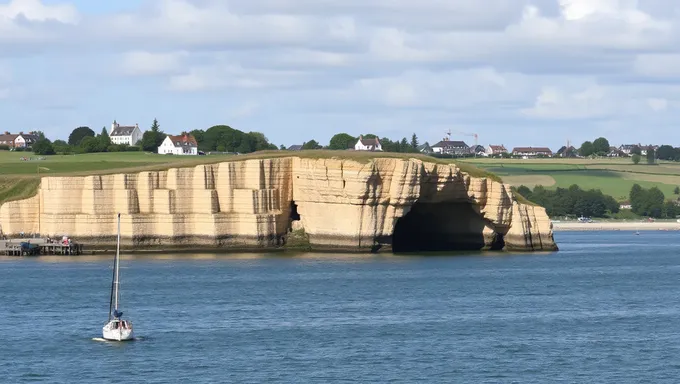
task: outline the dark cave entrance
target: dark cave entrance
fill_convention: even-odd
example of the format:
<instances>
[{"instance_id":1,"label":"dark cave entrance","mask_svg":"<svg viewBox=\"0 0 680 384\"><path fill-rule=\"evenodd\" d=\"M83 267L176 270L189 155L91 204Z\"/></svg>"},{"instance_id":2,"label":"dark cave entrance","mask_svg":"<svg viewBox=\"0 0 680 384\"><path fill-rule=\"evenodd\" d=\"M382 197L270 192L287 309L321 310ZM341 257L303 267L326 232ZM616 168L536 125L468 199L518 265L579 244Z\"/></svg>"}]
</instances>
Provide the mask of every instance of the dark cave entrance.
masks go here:
<instances>
[{"instance_id":1,"label":"dark cave entrance","mask_svg":"<svg viewBox=\"0 0 680 384\"><path fill-rule=\"evenodd\" d=\"M392 249L394 253L420 252L425 251L431 252L454 251L477 251L485 249L500 250L505 246L502 234L495 233L492 238L485 240L483 231L489 224L479 214L469 202L450 202L424 203L416 202L408 213L397 220L392 237Z\"/></svg>"},{"instance_id":2,"label":"dark cave entrance","mask_svg":"<svg viewBox=\"0 0 680 384\"><path fill-rule=\"evenodd\" d=\"M293 221L299 221L300 219L300 214L298 213L297 206L294 201L291 201L290 206L290 220Z\"/></svg>"}]
</instances>

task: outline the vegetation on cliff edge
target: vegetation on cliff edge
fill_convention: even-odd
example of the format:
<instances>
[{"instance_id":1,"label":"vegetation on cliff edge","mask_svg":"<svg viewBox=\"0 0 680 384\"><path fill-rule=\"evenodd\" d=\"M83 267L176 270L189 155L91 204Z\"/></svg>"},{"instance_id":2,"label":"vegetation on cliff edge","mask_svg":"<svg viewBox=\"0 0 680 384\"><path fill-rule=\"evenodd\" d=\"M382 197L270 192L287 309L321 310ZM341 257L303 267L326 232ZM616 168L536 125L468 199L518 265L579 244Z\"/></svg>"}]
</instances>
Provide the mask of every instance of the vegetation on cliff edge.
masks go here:
<instances>
[{"instance_id":1,"label":"vegetation on cliff edge","mask_svg":"<svg viewBox=\"0 0 680 384\"><path fill-rule=\"evenodd\" d=\"M37 177L31 178L7 177L2 177L0 180L0 206L6 202L24 199L34 196L37 192L39 184L39 180Z\"/></svg>"}]
</instances>

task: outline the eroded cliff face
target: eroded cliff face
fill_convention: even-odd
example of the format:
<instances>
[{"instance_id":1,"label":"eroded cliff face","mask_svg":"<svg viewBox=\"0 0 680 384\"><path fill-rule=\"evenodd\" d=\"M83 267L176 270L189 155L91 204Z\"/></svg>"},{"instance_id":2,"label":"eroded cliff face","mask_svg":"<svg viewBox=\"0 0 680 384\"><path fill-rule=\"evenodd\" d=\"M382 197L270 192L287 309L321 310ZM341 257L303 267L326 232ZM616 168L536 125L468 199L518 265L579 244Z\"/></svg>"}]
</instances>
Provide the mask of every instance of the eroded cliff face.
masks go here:
<instances>
[{"instance_id":1,"label":"eroded cliff face","mask_svg":"<svg viewBox=\"0 0 680 384\"><path fill-rule=\"evenodd\" d=\"M512 196L509 186L484 178L472 178L454 166L429 163L414 159L377 158L365 164L351 160L287 158L256 159L132 174L77 177L43 177L37 196L28 199L6 203L0 207L0 223L3 232L10 235L22 232L54 236L68 235L84 243L113 244L116 232L116 213L121 212L121 235L126 243L140 246L243 247L282 247L293 229L305 232L312 248L334 248L364 250L422 251L495 249L520 250L556 250L551 223L543 208L519 204Z\"/></svg>"}]
</instances>

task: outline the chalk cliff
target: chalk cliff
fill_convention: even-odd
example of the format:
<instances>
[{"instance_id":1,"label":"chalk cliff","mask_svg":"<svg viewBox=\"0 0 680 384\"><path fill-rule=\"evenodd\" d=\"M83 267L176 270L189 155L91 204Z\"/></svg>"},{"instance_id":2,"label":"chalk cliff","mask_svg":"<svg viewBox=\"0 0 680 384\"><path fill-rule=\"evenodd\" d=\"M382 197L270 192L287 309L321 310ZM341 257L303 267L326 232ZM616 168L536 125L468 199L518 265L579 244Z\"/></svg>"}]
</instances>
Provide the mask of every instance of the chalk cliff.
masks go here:
<instances>
[{"instance_id":1,"label":"chalk cliff","mask_svg":"<svg viewBox=\"0 0 680 384\"><path fill-rule=\"evenodd\" d=\"M471 177L455 166L425 162L415 159L377 158L365 163L352 160L282 157L269 159L254 159L138 173L76 177L43 177L37 196L27 199L5 203L0 208L0 224L3 232L10 235L22 232L54 236L68 235L86 244L111 244L115 242L117 212L121 213L121 235L125 244L138 246L189 247L283 247L292 233L304 233L312 249L392 250L397 251L492 249L525 250L556 250L551 223L543 208L521 204L514 199L509 186L486 178Z\"/></svg>"}]
</instances>

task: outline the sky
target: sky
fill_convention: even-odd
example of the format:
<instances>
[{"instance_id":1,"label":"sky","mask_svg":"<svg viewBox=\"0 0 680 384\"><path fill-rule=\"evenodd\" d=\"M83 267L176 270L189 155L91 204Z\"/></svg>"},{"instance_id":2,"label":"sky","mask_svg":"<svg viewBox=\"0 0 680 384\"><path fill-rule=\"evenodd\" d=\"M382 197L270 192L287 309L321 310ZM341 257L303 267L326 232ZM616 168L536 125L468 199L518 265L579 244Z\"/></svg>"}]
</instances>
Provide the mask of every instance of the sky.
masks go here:
<instances>
[{"instance_id":1,"label":"sky","mask_svg":"<svg viewBox=\"0 0 680 384\"><path fill-rule=\"evenodd\" d=\"M0 0L0 132L42 130L50 139L65 139L77 126L89 126L97 132L114 121L147 129L156 117L166 134L225 124L244 131L262 131L273 144L289 146L313 139L325 145L335 133L370 134L396 139L416 133L421 142L437 143L450 130L452 139L473 144L476 133L480 145L548 146L555 150L569 141L575 145L604 135L613 146L628 143L680 145L680 2L667 0L139 0Z\"/></svg>"}]
</instances>

